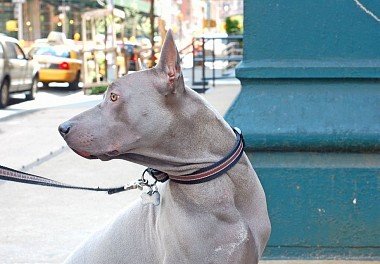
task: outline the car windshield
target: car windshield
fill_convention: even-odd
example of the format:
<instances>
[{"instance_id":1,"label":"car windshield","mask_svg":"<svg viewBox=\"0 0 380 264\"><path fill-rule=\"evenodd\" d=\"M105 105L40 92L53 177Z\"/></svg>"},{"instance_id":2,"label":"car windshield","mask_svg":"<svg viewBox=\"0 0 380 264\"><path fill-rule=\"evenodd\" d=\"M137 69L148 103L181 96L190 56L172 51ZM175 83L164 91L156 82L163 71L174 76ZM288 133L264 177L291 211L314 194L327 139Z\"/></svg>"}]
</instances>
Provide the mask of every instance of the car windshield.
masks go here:
<instances>
[{"instance_id":1,"label":"car windshield","mask_svg":"<svg viewBox=\"0 0 380 264\"><path fill-rule=\"evenodd\" d=\"M69 58L70 56L70 51L63 47L39 47L35 49L33 53L35 55L49 55L59 57Z\"/></svg>"}]
</instances>

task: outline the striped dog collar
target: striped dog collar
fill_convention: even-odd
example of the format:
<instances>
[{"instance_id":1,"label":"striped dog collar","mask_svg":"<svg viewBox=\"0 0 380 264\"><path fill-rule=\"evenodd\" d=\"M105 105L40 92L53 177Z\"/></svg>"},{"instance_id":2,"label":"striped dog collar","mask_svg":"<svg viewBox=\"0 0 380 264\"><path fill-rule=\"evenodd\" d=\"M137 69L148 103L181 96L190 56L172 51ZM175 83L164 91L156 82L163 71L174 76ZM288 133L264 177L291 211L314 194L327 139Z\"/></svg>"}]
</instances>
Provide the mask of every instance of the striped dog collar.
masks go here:
<instances>
[{"instance_id":1,"label":"striped dog collar","mask_svg":"<svg viewBox=\"0 0 380 264\"><path fill-rule=\"evenodd\" d=\"M164 182L170 179L172 181L183 184L196 184L206 182L214 179L218 177L226 172L236 164L239 160L243 152L244 142L242 134L240 129L235 127L233 130L236 135L236 142L233 148L224 158L217 162L207 167L201 169L191 174L184 175L178 176L168 175L167 173L163 172L150 168L146 170L154 179L160 182Z\"/></svg>"}]
</instances>

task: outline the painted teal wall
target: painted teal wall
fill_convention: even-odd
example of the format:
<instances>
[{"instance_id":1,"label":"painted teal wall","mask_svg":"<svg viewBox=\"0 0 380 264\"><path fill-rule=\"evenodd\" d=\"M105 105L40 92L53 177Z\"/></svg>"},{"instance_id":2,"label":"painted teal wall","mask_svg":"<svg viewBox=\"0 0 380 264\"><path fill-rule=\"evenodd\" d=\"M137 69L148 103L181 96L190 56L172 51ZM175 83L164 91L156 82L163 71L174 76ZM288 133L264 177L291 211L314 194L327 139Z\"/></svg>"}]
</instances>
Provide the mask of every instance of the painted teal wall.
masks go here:
<instances>
[{"instance_id":1,"label":"painted teal wall","mask_svg":"<svg viewBox=\"0 0 380 264\"><path fill-rule=\"evenodd\" d=\"M253 60L270 60L303 59L316 60L328 58L332 60L363 60L367 59L372 60L379 59L379 22L366 13L352 0L320 0L316 1L310 0L246 0L244 10L245 17L244 26L245 34L244 44L251 43L254 47L245 46L244 53L247 59L245 62ZM380 18L380 5L378 0L359 0L361 3Z\"/></svg>"},{"instance_id":2,"label":"painted teal wall","mask_svg":"<svg viewBox=\"0 0 380 264\"><path fill-rule=\"evenodd\" d=\"M241 79L243 88L239 96L230 109L226 116L229 122L239 125L244 132L246 141L246 147L250 150L263 151L268 150L291 151L360 151L380 151L380 79L317 79L307 78L299 79L268 78L266 79Z\"/></svg>"},{"instance_id":3,"label":"painted teal wall","mask_svg":"<svg viewBox=\"0 0 380 264\"><path fill-rule=\"evenodd\" d=\"M235 72L242 84L241 92L227 113L226 118L231 125L240 127L244 134L247 152L260 178L267 195L269 212L272 223L272 234L263 257L276 259L295 258L347 258L380 259L380 197L379 193L380 167L380 22L359 7L358 2L375 16L380 17L380 1L360 0L330 0L312 1L288 0L278 1L245 0L244 59Z\"/></svg>"},{"instance_id":4,"label":"painted teal wall","mask_svg":"<svg viewBox=\"0 0 380 264\"><path fill-rule=\"evenodd\" d=\"M380 160L377 154L304 152L254 152L248 154L258 174L266 192L272 227L272 232L269 244L265 252L265 258L344 258L379 259L380 218L379 197L379 174Z\"/></svg>"}]
</instances>

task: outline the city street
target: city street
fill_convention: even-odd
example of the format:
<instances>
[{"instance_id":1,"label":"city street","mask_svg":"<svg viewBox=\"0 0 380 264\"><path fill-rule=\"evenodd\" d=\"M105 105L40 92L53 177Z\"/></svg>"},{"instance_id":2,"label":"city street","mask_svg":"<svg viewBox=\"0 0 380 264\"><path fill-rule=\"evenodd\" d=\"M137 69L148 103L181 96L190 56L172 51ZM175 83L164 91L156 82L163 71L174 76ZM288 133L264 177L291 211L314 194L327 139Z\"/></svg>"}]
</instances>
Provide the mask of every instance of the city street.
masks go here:
<instances>
[{"instance_id":1,"label":"city street","mask_svg":"<svg viewBox=\"0 0 380 264\"><path fill-rule=\"evenodd\" d=\"M128 263L153 262L201 264L205 262L277 264L380 264L379 192L380 158L379 86L380 82L380 1L354 0L350 1L166 0L53 0L1 0L0 8L0 264L27 263L62 263L76 248L93 234L115 250L101 250L102 245L91 243L80 262L93 262ZM131 203L158 203L157 183L161 196L161 205L135 222L128 216L129 225L110 225L119 214L129 214ZM121 157L142 163L167 173L170 185L145 180L144 170L159 179L165 174L155 174L143 166L122 160L100 161L105 159ZM229 139L211 106L224 117L229 126L237 127L235 147L224 155ZM209 105L182 88L182 76L186 85L202 96ZM106 225L117 232L104 235L95 232ZM157 247L162 254L145 255ZM152 214L158 217L155 225L151 225ZM41 185L24 184L29 180ZM111 84L108 95L102 93ZM68 188L52 188L42 184ZM142 74L129 75L147 69ZM142 246L147 240L152 246ZM110 196L104 191L117 192ZM126 78L114 84L117 78Z\"/></svg>"}]
</instances>

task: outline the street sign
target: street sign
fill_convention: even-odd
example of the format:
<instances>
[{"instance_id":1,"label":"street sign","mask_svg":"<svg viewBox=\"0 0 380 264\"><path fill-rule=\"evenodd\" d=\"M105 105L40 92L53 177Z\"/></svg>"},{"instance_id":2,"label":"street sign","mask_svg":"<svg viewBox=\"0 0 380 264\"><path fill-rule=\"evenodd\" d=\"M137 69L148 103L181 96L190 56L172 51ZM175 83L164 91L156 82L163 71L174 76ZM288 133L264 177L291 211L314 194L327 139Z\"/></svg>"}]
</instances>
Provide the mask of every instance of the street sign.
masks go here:
<instances>
[{"instance_id":1,"label":"street sign","mask_svg":"<svg viewBox=\"0 0 380 264\"><path fill-rule=\"evenodd\" d=\"M204 19L203 22L203 28L216 27L216 21L212 19Z\"/></svg>"},{"instance_id":2,"label":"street sign","mask_svg":"<svg viewBox=\"0 0 380 264\"><path fill-rule=\"evenodd\" d=\"M6 21L6 30L10 32L14 32L18 31L18 25L17 20L10 20Z\"/></svg>"},{"instance_id":3,"label":"street sign","mask_svg":"<svg viewBox=\"0 0 380 264\"><path fill-rule=\"evenodd\" d=\"M60 11L70 11L70 6L59 6L58 9Z\"/></svg>"}]
</instances>

